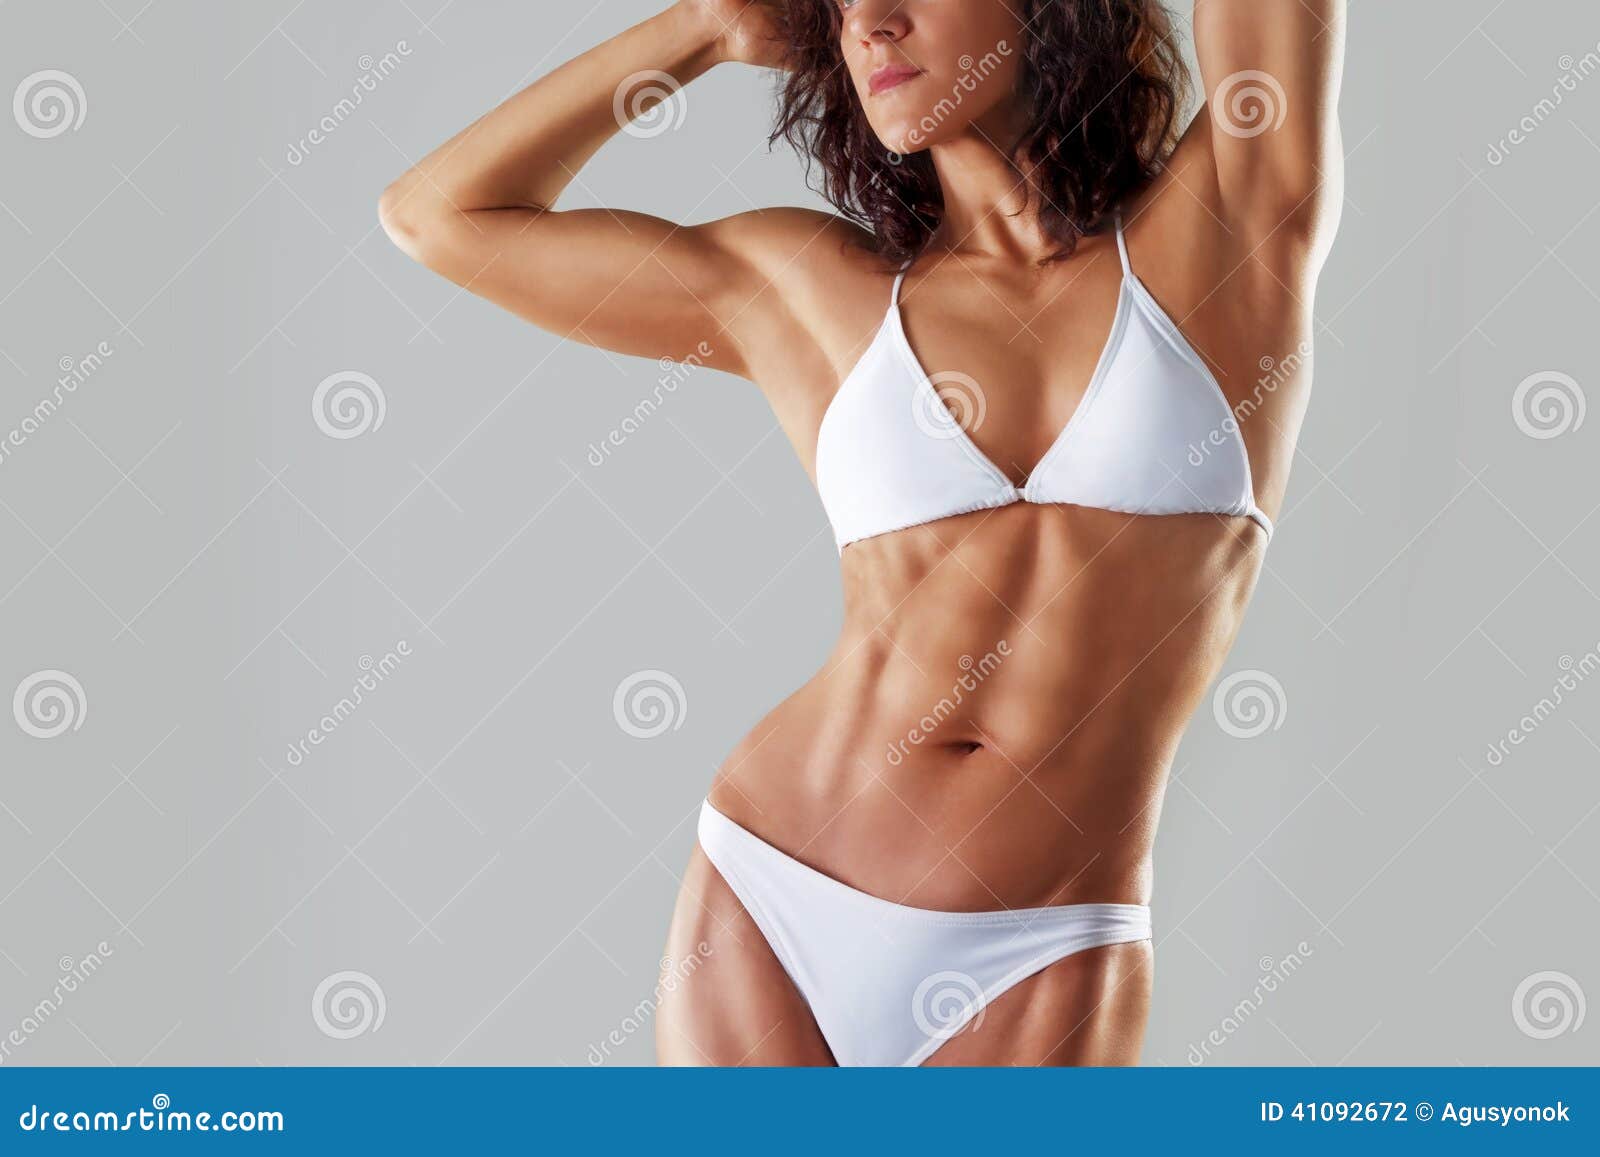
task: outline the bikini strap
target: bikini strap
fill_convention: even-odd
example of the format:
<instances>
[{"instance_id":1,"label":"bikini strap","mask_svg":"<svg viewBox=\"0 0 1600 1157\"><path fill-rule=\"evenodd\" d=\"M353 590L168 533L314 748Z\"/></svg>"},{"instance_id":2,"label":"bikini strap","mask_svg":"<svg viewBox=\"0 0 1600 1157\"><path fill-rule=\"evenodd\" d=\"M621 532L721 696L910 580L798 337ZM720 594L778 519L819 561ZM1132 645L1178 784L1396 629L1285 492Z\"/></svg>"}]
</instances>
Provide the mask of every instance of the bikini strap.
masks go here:
<instances>
[{"instance_id":1,"label":"bikini strap","mask_svg":"<svg viewBox=\"0 0 1600 1157\"><path fill-rule=\"evenodd\" d=\"M913 263L914 258L904 261L894 281L891 296L890 309L894 310L899 308L901 288L907 272Z\"/></svg>"},{"instance_id":2,"label":"bikini strap","mask_svg":"<svg viewBox=\"0 0 1600 1157\"><path fill-rule=\"evenodd\" d=\"M1123 271L1125 277L1132 277L1132 271L1125 238L1121 211L1114 212L1115 235L1120 259Z\"/></svg>"}]
</instances>

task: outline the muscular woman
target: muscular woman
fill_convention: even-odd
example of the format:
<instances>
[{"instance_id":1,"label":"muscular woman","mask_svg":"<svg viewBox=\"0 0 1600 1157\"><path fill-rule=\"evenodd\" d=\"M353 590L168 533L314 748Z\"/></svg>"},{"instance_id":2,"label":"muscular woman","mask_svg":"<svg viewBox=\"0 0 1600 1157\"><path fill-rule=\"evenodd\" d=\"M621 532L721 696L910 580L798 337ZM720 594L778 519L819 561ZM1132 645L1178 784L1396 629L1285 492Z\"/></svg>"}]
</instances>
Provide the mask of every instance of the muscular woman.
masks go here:
<instances>
[{"instance_id":1,"label":"muscular woman","mask_svg":"<svg viewBox=\"0 0 1600 1157\"><path fill-rule=\"evenodd\" d=\"M1134 1064L1151 1001L1151 853L1166 778L1182 733L1234 641L1272 534L1309 393L1312 294L1343 200L1336 105L1343 36L1343 0L1196 0L1191 23L1206 101L1180 133L1188 77L1159 0L680 0L665 11L555 70L448 141L385 191L380 216L397 245L432 269L550 331L631 355L696 359L757 384L816 484L837 540L846 607L840 638L822 669L736 745L711 787L668 937L668 962L695 957L658 1009L658 1056L667 1064ZM778 130L803 152L834 212L774 207L689 226L619 209L559 209L562 191L618 126L630 85L679 86L724 63L783 69ZM1263 358L1294 371L1262 379Z\"/></svg>"}]
</instances>

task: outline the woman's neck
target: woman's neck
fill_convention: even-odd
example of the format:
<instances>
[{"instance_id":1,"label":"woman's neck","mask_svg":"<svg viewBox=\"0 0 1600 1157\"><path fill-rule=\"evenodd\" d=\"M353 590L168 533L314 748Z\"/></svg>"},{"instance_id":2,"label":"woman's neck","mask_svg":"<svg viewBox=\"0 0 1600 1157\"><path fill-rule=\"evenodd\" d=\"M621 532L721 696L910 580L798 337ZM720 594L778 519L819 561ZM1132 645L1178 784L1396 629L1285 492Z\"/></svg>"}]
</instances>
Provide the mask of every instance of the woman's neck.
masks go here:
<instances>
[{"instance_id":1,"label":"woman's neck","mask_svg":"<svg viewBox=\"0 0 1600 1157\"><path fill-rule=\"evenodd\" d=\"M975 253L1021 260L1037 260L1058 248L1043 230L1039 217L1037 196L1031 196L1027 175L996 143L1002 139L975 126L951 141L933 147L929 153L940 185L943 201L943 215L933 243L949 251Z\"/></svg>"}]
</instances>

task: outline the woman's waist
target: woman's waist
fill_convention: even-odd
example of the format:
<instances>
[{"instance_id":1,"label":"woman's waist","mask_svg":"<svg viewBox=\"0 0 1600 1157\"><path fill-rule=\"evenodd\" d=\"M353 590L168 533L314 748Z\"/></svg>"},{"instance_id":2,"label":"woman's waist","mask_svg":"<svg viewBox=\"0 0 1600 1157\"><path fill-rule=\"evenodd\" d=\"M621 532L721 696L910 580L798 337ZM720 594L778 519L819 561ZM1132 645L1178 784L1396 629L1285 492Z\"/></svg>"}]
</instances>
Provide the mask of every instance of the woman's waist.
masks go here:
<instances>
[{"instance_id":1,"label":"woman's waist","mask_svg":"<svg viewBox=\"0 0 1600 1157\"><path fill-rule=\"evenodd\" d=\"M1031 635L1013 640L988 636L981 641L900 639L881 635L842 643L820 672L770 713L741 748L753 751L762 734L779 728L804 762L819 769L936 766L942 776L952 758L984 754L1030 771L1069 770L1113 756L1122 764L1147 765L1169 757L1206 686L1212 664L1192 648L1155 648L1129 654L1097 642Z\"/></svg>"},{"instance_id":2,"label":"woman's waist","mask_svg":"<svg viewBox=\"0 0 1600 1157\"><path fill-rule=\"evenodd\" d=\"M728 755L711 794L714 807L781 850L864 891L918 907L957 910L1089 902L1145 903L1154 820L1168 765L1222 650L1213 643L1174 635L1156 646L1123 637L1125 624L1081 624L1072 632L1044 630L1045 621L1013 621L1011 631L957 619L938 632L891 631L845 635L821 671L771 713Z\"/></svg>"},{"instance_id":3,"label":"woman's waist","mask_svg":"<svg viewBox=\"0 0 1600 1157\"><path fill-rule=\"evenodd\" d=\"M946 736L941 725L898 732L860 722L791 716L779 709L728 756L708 796L715 808L779 850L862 891L911 906L951 911L1050 906L1073 903L1147 903L1153 822L1166 772L1168 755L1134 734L1114 743L1098 728L1059 737L1048 751L1039 740L1012 748L969 720L955 720ZM963 741L949 738L963 733L979 737Z\"/></svg>"}]
</instances>

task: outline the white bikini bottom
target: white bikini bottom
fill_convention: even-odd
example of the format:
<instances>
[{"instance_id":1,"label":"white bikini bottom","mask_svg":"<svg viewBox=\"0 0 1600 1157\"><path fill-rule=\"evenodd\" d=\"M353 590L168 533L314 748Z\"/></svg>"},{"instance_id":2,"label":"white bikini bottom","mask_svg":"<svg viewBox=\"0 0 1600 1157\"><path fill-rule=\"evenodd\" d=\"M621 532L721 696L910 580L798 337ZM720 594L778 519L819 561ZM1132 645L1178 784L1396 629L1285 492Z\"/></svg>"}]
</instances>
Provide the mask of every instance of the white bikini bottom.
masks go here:
<instances>
[{"instance_id":1,"label":"white bikini bottom","mask_svg":"<svg viewBox=\"0 0 1600 1157\"><path fill-rule=\"evenodd\" d=\"M1127 904L1085 904L978 912L942 912L900 905L851 888L773 848L707 804L702 807L697 834L703 851L751 916L813 1014L824 1039L840 1066L918 1066L1009 988L1063 958L1093 948L1151 938L1150 908Z\"/></svg>"}]
</instances>

